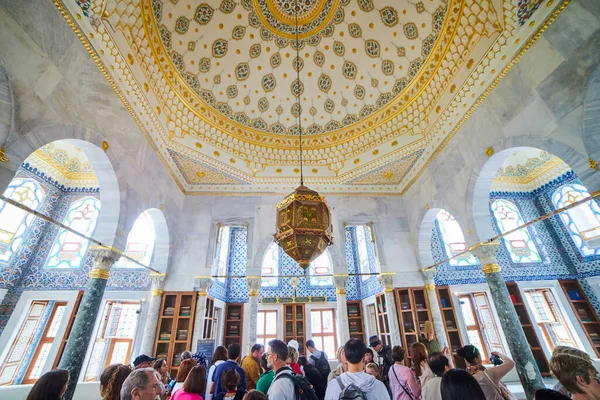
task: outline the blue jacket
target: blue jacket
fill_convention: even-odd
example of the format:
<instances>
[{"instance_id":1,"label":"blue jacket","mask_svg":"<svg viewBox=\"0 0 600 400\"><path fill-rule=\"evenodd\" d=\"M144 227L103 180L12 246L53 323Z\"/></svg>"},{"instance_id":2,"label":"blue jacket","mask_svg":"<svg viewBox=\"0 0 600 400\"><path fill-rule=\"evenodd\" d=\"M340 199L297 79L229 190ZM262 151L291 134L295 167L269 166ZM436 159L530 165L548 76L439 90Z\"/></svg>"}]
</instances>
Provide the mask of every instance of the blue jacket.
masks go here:
<instances>
[{"instance_id":1,"label":"blue jacket","mask_svg":"<svg viewBox=\"0 0 600 400\"><path fill-rule=\"evenodd\" d=\"M212 381L214 382L214 398L219 393L226 393L226 391L221 385L221 378L224 372L233 369L237 371L240 376L240 381L237 389L243 393L247 392L246 391L246 383L245 372L238 363L230 360L228 360L216 367L212 377Z\"/></svg>"}]
</instances>

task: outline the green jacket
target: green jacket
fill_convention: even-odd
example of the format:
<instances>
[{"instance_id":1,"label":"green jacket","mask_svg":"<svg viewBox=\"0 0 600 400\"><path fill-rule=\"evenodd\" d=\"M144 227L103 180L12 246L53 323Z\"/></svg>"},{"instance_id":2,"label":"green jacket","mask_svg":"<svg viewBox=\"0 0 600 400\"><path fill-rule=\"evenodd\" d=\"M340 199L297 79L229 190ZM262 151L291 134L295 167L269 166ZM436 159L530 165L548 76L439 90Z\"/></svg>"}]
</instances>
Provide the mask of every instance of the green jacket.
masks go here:
<instances>
[{"instance_id":1,"label":"green jacket","mask_svg":"<svg viewBox=\"0 0 600 400\"><path fill-rule=\"evenodd\" d=\"M256 389L261 392L265 394L267 394L268 391L274 379L274 371L270 370L272 371L262 373L256 385Z\"/></svg>"},{"instance_id":2,"label":"green jacket","mask_svg":"<svg viewBox=\"0 0 600 400\"><path fill-rule=\"evenodd\" d=\"M441 352L441 348L437 340L438 339L432 339L431 341L427 339L423 336L421 335L419 338L419 342L423 343L426 347L429 355L430 355L436 352Z\"/></svg>"}]
</instances>

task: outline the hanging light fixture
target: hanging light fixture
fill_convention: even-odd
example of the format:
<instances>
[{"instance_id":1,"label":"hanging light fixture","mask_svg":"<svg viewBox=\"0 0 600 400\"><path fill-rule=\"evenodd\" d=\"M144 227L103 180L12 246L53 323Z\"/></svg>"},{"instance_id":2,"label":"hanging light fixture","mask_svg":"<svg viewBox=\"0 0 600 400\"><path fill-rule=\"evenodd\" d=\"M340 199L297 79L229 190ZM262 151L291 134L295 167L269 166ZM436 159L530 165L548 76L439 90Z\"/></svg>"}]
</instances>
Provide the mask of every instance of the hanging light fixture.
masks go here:
<instances>
[{"instance_id":1,"label":"hanging light fixture","mask_svg":"<svg viewBox=\"0 0 600 400\"><path fill-rule=\"evenodd\" d=\"M330 213L330 209L324 196L320 196L317 192L304 186L303 177L302 130L302 110L300 96L300 89L295 92L299 111L298 115L300 178L300 186L276 206L277 213L276 218L276 231L274 238L281 248L305 270L309 267L310 263L325 251L326 247L333 243ZM297 60L300 52L299 38L298 15L299 11L298 0L295 2L296 32L296 46ZM297 68L297 81L300 86L300 68Z\"/></svg>"}]
</instances>

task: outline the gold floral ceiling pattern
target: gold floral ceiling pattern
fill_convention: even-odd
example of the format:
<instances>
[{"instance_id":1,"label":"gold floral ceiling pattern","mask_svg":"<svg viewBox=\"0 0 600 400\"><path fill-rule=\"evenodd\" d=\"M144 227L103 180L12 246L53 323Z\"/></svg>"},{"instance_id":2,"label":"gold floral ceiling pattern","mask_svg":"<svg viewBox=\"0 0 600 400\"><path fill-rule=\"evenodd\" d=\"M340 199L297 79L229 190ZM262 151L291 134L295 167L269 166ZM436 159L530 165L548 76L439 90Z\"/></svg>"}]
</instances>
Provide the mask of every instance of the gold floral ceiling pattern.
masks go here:
<instances>
[{"instance_id":1,"label":"gold floral ceiling pattern","mask_svg":"<svg viewBox=\"0 0 600 400\"><path fill-rule=\"evenodd\" d=\"M368 193L403 194L499 80L565 6L564 2L547 0L545 7L541 0L302 0L296 9L292 0L53 0L76 31L176 180L184 193L285 193L299 184L298 115L302 116L305 180L313 189L328 193ZM295 42L297 14L299 42Z\"/></svg>"}]
</instances>

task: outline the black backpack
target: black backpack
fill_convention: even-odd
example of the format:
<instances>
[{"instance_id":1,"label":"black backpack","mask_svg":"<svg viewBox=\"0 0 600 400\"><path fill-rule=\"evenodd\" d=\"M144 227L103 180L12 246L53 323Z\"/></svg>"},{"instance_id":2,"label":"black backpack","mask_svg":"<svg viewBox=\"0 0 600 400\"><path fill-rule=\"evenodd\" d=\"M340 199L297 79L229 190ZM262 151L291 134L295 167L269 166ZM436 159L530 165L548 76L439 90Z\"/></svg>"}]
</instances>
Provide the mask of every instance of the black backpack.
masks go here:
<instances>
[{"instance_id":1,"label":"black backpack","mask_svg":"<svg viewBox=\"0 0 600 400\"><path fill-rule=\"evenodd\" d=\"M289 379L293 382L295 389L295 396L296 400L319 400L312 386L305 376L294 374L293 372L290 374L285 374L281 373L277 375L273 381L273 383L281 378Z\"/></svg>"},{"instance_id":2,"label":"black backpack","mask_svg":"<svg viewBox=\"0 0 600 400\"><path fill-rule=\"evenodd\" d=\"M337 377L336 380L341 389L339 400L366 400L366 394L360 389L351 384L347 386L344 385L341 380L341 377Z\"/></svg>"},{"instance_id":3,"label":"black backpack","mask_svg":"<svg viewBox=\"0 0 600 400\"><path fill-rule=\"evenodd\" d=\"M321 357L317 358L313 355L310 356L311 359L314 360L315 366L323 378L324 382L327 382L328 376L331 371L330 366L325 353L321 351Z\"/></svg>"}]
</instances>

